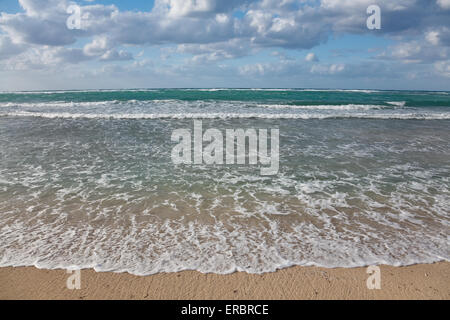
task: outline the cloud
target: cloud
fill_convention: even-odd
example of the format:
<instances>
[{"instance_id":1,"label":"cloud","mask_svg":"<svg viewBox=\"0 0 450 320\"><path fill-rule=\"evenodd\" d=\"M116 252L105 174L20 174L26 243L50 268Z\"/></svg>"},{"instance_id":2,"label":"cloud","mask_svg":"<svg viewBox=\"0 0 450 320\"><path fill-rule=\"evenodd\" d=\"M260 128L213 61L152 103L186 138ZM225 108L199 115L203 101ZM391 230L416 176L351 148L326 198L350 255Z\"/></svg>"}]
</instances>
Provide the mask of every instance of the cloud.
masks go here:
<instances>
[{"instance_id":1,"label":"cloud","mask_svg":"<svg viewBox=\"0 0 450 320\"><path fill-rule=\"evenodd\" d=\"M434 45L438 45L440 41L439 37L440 33L437 31L430 31L426 33L425 38L430 44Z\"/></svg>"},{"instance_id":2,"label":"cloud","mask_svg":"<svg viewBox=\"0 0 450 320\"><path fill-rule=\"evenodd\" d=\"M88 56L100 56L104 54L113 47L113 43L112 42L109 38L103 36L101 37L97 37L93 39L93 41L85 45L83 49L84 53Z\"/></svg>"},{"instance_id":3,"label":"cloud","mask_svg":"<svg viewBox=\"0 0 450 320\"><path fill-rule=\"evenodd\" d=\"M21 44L14 43L9 36L0 35L0 60L5 59L10 57L21 53L25 50L25 46Z\"/></svg>"},{"instance_id":4,"label":"cloud","mask_svg":"<svg viewBox=\"0 0 450 320\"><path fill-rule=\"evenodd\" d=\"M147 59L143 56L133 56L133 48L161 48L161 60L153 65L158 72L174 75L182 73L187 70L210 77L212 72L227 72L242 76L292 75L294 71L319 76L340 76L352 73L349 61L338 61L346 56L335 57L333 61L322 61L328 57L321 52L321 63L312 49L327 43L330 38L346 34L373 35L389 39L393 44L371 59L374 64L400 66L395 63L428 65L428 71L445 78L450 44L450 0L378 0L382 17L382 30L367 30L366 23L368 6L375 3L370 0L156 0L151 11L123 11L112 5L94 4L90 1L78 2L81 7L82 18L80 31L67 29L66 22L68 17L67 8L72 2L65 0L19 0L22 10L14 14L0 13L0 59L3 68L26 70L66 68L65 63L80 66L87 61L105 64L114 61L130 61L130 65L137 66ZM275 58L254 58L265 49L278 58L276 63L268 61ZM184 58L183 62L175 66L165 60L172 56ZM113 72L132 72L122 64ZM230 60L236 64L233 68L225 66ZM384 71L389 72L388 68L382 67Z\"/></svg>"},{"instance_id":5,"label":"cloud","mask_svg":"<svg viewBox=\"0 0 450 320\"><path fill-rule=\"evenodd\" d=\"M242 7L253 1L226 0L228 1L216 0L155 0L155 11L172 18L187 17L197 17L214 16L218 13L222 13L229 12L238 7Z\"/></svg>"},{"instance_id":6,"label":"cloud","mask_svg":"<svg viewBox=\"0 0 450 320\"><path fill-rule=\"evenodd\" d=\"M345 64L320 64L318 63L311 66L300 61L290 60L286 60L275 63L272 62L268 63L261 63L249 64L239 67L239 74L243 76L253 77L256 76L264 76L268 74L272 76L294 77L298 75L313 74L320 75L335 76L343 73L346 69Z\"/></svg>"},{"instance_id":7,"label":"cloud","mask_svg":"<svg viewBox=\"0 0 450 320\"><path fill-rule=\"evenodd\" d=\"M367 18L366 9L373 1L365 0L350 1L322 0L318 6L308 1L285 0L280 3L269 0L256 1L182 0L156 0L153 10L149 12L135 11L120 11L113 5L82 5L82 30L69 30L64 26L69 15L66 11L69 2L52 0L19 0L25 12L14 14L1 14L0 26L11 38L25 43L55 46L74 44L77 38L106 36L118 45L150 45L171 43L176 44L208 44L239 39L249 41L248 45L255 47L277 47L303 49L309 49L327 41L331 31L335 32L368 33L365 22ZM379 0L383 17L382 34L418 33L422 30L445 25L444 20L450 18L450 14L436 10L447 2L442 1L431 7L427 1L419 0L401 0L395 1ZM246 10L243 18L239 19L233 16L233 11L238 9Z\"/></svg>"},{"instance_id":8,"label":"cloud","mask_svg":"<svg viewBox=\"0 0 450 320\"><path fill-rule=\"evenodd\" d=\"M66 28L65 23L65 17L61 16L55 17L55 20L48 19L44 16L31 15L25 14L14 14L16 15L2 13L0 17L0 26L14 41L29 44L60 46L72 44L76 41L75 34Z\"/></svg>"},{"instance_id":9,"label":"cloud","mask_svg":"<svg viewBox=\"0 0 450 320\"><path fill-rule=\"evenodd\" d=\"M182 44L177 46L176 53L187 53L193 55L191 62L196 63L207 63L214 62L227 59L233 59L245 56L249 54L252 50L252 48L248 46L248 42L237 39L233 39L228 41L209 44Z\"/></svg>"},{"instance_id":10,"label":"cloud","mask_svg":"<svg viewBox=\"0 0 450 320\"><path fill-rule=\"evenodd\" d=\"M310 62L317 62L318 60L317 56L313 53L308 53L305 58L305 61Z\"/></svg>"},{"instance_id":11,"label":"cloud","mask_svg":"<svg viewBox=\"0 0 450 320\"><path fill-rule=\"evenodd\" d=\"M294 61L295 59L294 57L290 56L284 52L280 51L274 51L270 54L273 55L271 56L278 57L280 61L284 63L285 62Z\"/></svg>"},{"instance_id":12,"label":"cloud","mask_svg":"<svg viewBox=\"0 0 450 320\"><path fill-rule=\"evenodd\" d=\"M441 75L445 77L450 78L450 60L446 60L448 61L443 61L437 62L434 64L435 70Z\"/></svg>"},{"instance_id":13,"label":"cloud","mask_svg":"<svg viewBox=\"0 0 450 320\"><path fill-rule=\"evenodd\" d=\"M102 61L123 61L132 60L133 58L132 54L126 51L122 50L116 51L118 50L109 50L103 54L100 59Z\"/></svg>"},{"instance_id":14,"label":"cloud","mask_svg":"<svg viewBox=\"0 0 450 320\"><path fill-rule=\"evenodd\" d=\"M68 2L65 0L47 0L43 1L33 0L19 0L19 5L23 8L27 15L33 17L50 18L54 17L55 12L65 12L68 5Z\"/></svg>"},{"instance_id":15,"label":"cloud","mask_svg":"<svg viewBox=\"0 0 450 320\"><path fill-rule=\"evenodd\" d=\"M437 46L439 45L448 47L449 45L450 47L450 28L446 26L443 26L443 27L431 29L425 33L425 38L429 43L434 45Z\"/></svg>"},{"instance_id":16,"label":"cloud","mask_svg":"<svg viewBox=\"0 0 450 320\"><path fill-rule=\"evenodd\" d=\"M416 41L402 42L390 47L377 56L378 59L392 60L396 60L405 63L432 63L443 60L447 60L450 52L448 47L435 47L436 42L435 35L431 35L431 38L428 34L428 38L434 43L430 44L424 41Z\"/></svg>"},{"instance_id":17,"label":"cloud","mask_svg":"<svg viewBox=\"0 0 450 320\"><path fill-rule=\"evenodd\" d=\"M343 64L336 64L324 65L316 64L311 67L310 72L313 74L328 75L332 75L340 73L344 71L345 69L345 65Z\"/></svg>"},{"instance_id":18,"label":"cloud","mask_svg":"<svg viewBox=\"0 0 450 320\"><path fill-rule=\"evenodd\" d=\"M442 8L445 9L450 9L450 0L437 0L438 5Z\"/></svg>"}]
</instances>

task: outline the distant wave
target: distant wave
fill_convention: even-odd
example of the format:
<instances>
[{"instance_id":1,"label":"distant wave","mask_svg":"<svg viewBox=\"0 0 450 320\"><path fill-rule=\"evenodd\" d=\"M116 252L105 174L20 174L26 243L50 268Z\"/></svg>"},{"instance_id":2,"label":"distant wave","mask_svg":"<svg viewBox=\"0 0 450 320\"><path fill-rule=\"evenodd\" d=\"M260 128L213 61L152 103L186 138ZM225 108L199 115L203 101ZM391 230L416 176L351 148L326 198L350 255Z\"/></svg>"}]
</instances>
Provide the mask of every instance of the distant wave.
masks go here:
<instances>
[{"instance_id":1,"label":"distant wave","mask_svg":"<svg viewBox=\"0 0 450 320\"><path fill-rule=\"evenodd\" d=\"M19 112L11 112L7 113L0 113L0 116L4 117L8 116L13 117L30 117L53 118L82 119L243 119L251 118L268 119L330 119L349 118L372 119L388 119L411 120L450 120L450 113L436 113L432 114L410 113L390 113L378 114L356 113L341 113L327 114L319 113L297 114L279 114L257 113L168 113L164 114L160 113L127 113L105 114L73 113L64 112L60 113Z\"/></svg>"},{"instance_id":2,"label":"distant wave","mask_svg":"<svg viewBox=\"0 0 450 320\"><path fill-rule=\"evenodd\" d=\"M325 89L281 88L184 88L174 89L168 88L164 89L162 88L160 89L100 89L78 90L54 90L32 91L4 91L0 92L0 94L53 94L74 93L97 92L150 92L166 90L194 91L206 92L225 91L266 91L270 92L277 91L283 92L284 91L317 92L343 92L370 93L383 92L379 90L363 89Z\"/></svg>"},{"instance_id":3,"label":"distant wave","mask_svg":"<svg viewBox=\"0 0 450 320\"><path fill-rule=\"evenodd\" d=\"M71 102L61 101L39 102L10 102L0 103L0 107L24 107L28 108L35 107L39 108L42 107L62 107L85 106L97 106L120 103L118 100L112 100L110 101L104 101L82 102Z\"/></svg>"},{"instance_id":4,"label":"distant wave","mask_svg":"<svg viewBox=\"0 0 450 320\"><path fill-rule=\"evenodd\" d=\"M287 104L263 104L256 102L234 101L207 101L203 100L185 101L174 99L139 100L133 99L131 100L117 100L95 101L85 102L61 101L39 102L0 102L0 107L7 108L35 108L58 107L64 108L77 107L90 107L114 105L122 105L127 106L153 104L170 104L177 103L185 105L188 104L193 106L216 105L226 104L241 107L248 107L272 109L285 109L326 110L365 110L389 108L389 106L377 105L349 104L339 105L328 104L320 105L309 105Z\"/></svg>"},{"instance_id":5,"label":"distant wave","mask_svg":"<svg viewBox=\"0 0 450 320\"><path fill-rule=\"evenodd\" d=\"M91 101L59 101L37 102L0 102L0 107L15 107L19 108L23 107L28 108L55 107L60 107L64 108L71 107L86 107L105 106L115 104L131 105L136 104L155 103L169 103L182 102L181 100L171 99L162 99L144 100L140 100L133 99L129 100L113 100Z\"/></svg>"},{"instance_id":6,"label":"distant wave","mask_svg":"<svg viewBox=\"0 0 450 320\"><path fill-rule=\"evenodd\" d=\"M390 102L385 102L387 103L391 105L392 105L396 106L401 107L405 106L406 102L407 101L394 101Z\"/></svg>"},{"instance_id":7,"label":"distant wave","mask_svg":"<svg viewBox=\"0 0 450 320\"><path fill-rule=\"evenodd\" d=\"M208 92L223 91L264 91L271 92L278 91L282 92L286 91L309 92L340 92L371 93L382 92L378 90L360 89L313 89L291 88L187 88L185 89L179 89L186 91L204 91Z\"/></svg>"},{"instance_id":8,"label":"distant wave","mask_svg":"<svg viewBox=\"0 0 450 320\"><path fill-rule=\"evenodd\" d=\"M377 110L387 108L387 106L379 105L364 105L358 104L336 105L300 105L278 104L267 104L263 105L255 105L255 107L259 107L271 109L296 109L315 110L313 109L320 110L373 110L373 109Z\"/></svg>"},{"instance_id":9,"label":"distant wave","mask_svg":"<svg viewBox=\"0 0 450 320\"><path fill-rule=\"evenodd\" d=\"M321 92L346 92L365 93L374 93L381 92L383 91L377 90L359 89L301 89L299 91Z\"/></svg>"},{"instance_id":10,"label":"distant wave","mask_svg":"<svg viewBox=\"0 0 450 320\"><path fill-rule=\"evenodd\" d=\"M19 95L28 94L54 94L75 93L83 93L90 92L94 93L101 92L152 92L162 90L160 89L89 89L87 90L54 90L32 91L0 91L0 94L15 94Z\"/></svg>"},{"instance_id":11,"label":"distant wave","mask_svg":"<svg viewBox=\"0 0 450 320\"><path fill-rule=\"evenodd\" d=\"M147 88L135 88L133 89L98 89L76 90L47 90L37 91L33 90L27 91L0 91L0 95L5 94L27 95L32 94L42 95L47 94L82 93L121 92L150 92L173 91L191 91L206 92L229 91L247 91L286 92L290 91L293 92L337 92L360 93L365 93L369 94L373 93L394 92L408 94L419 94L446 95L450 94L448 91L435 91L399 90L386 90L364 89L329 89L325 88L321 89L311 88Z\"/></svg>"}]
</instances>

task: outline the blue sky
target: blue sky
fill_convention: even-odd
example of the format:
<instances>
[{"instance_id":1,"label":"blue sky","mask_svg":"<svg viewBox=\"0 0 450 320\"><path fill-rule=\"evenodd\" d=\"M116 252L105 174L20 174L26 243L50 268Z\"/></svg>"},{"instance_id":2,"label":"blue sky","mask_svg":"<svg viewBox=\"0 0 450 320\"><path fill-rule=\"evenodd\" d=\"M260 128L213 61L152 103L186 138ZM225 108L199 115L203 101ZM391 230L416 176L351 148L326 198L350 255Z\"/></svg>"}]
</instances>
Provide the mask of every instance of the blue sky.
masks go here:
<instances>
[{"instance_id":1,"label":"blue sky","mask_svg":"<svg viewBox=\"0 0 450 320\"><path fill-rule=\"evenodd\" d=\"M78 89L156 87L279 87L348 88L450 90L450 0L281 0L194 0L116 1L104 0L84 1L48 0L0 0L0 90ZM381 10L381 30L369 30L366 25L368 5L377 4ZM82 14L79 29L68 29L66 22L70 15L66 9L73 4L78 5Z\"/></svg>"}]
</instances>

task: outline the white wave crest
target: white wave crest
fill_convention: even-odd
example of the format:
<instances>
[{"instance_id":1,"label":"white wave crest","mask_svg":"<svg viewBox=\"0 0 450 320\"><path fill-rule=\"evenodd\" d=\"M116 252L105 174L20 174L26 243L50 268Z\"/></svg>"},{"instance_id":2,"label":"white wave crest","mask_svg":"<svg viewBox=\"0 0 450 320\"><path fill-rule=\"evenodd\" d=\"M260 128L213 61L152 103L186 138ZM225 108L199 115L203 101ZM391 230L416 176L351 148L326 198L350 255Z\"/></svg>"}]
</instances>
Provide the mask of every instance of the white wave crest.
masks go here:
<instances>
[{"instance_id":1,"label":"white wave crest","mask_svg":"<svg viewBox=\"0 0 450 320\"><path fill-rule=\"evenodd\" d=\"M404 107L406 105L406 101L394 101L390 102L387 102L388 104L393 105L399 107Z\"/></svg>"},{"instance_id":2,"label":"white wave crest","mask_svg":"<svg viewBox=\"0 0 450 320\"><path fill-rule=\"evenodd\" d=\"M373 110L373 109L377 110L381 109L386 108L386 106L378 105L364 105L358 104L336 105L297 105L275 104L268 104L264 105L257 105L257 107L272 109L303 109L308 110L312 109L321 110Z\"/></svg>"},{"instance_id":3,"label":"white wave crest","mask_svg":"<svg viewBox=\"0 0 450 320\"><path fill-rule=\"evenodd\" d=\"M82 119L246 119L250 118L261 119L329 119L349 118L370 119L388 119L411 120L450 120L450 113L432 113L428 114L414 113L386 113L382 114L352 113L343 113L327 114L319 113L293 114L247 113L158 113L116 113L112 114L68 113L69 112L53 113L25 112L11 112L7 113L0 113L0 116L4 117L8 116L13 117L30 117L53 118Z\"/></svg>"}]
</instances>

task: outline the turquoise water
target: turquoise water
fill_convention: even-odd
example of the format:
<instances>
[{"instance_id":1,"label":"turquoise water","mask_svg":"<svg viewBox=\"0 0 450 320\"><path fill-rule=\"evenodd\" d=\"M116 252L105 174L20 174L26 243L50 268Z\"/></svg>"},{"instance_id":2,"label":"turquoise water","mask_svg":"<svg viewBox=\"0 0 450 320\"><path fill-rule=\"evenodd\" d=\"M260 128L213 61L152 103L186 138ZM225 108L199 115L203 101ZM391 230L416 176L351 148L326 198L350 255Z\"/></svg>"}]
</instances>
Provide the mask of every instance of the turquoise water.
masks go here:
<instances>
[{"instance_id":1,"label":"turquoise water","mask_svg":"<svg viewBox=\"0 0 450 320\"><path fill-rule=\"evenodd\" d=\"M21 92L0 94L0 266L33 265L45 268L93 267L99 270L127 271L138 275L192 269L204 272L228 273L237 270L258 273L293 265L317 265L329 267L348 267L382 263L401 265L449 259L450 165L450 96L448 92L353 90L263 89L137 89L130 90ZM194 119L202 120L204 129L280 129L280 167L277 176L262 176L258 165L173 165L171 132L182 127L192 131Z\"/></svg>"}]
</instances>

